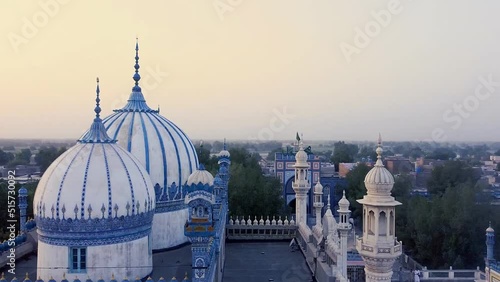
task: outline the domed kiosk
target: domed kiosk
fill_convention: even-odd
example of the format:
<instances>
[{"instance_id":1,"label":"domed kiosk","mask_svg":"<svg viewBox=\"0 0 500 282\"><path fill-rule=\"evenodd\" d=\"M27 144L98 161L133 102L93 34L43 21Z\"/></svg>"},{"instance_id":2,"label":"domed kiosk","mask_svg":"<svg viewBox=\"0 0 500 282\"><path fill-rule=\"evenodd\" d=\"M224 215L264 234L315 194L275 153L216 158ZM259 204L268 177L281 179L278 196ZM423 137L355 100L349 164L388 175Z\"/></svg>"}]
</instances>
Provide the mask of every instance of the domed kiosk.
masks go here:
<instances>
[{"instance_id":1,"label":"domed kiosk","mask_svg":"<svg viewBox=\"0 0 500 282\"><path fill-rule=\"evenodd\" d=\"M65 273L75 273L89 277L95 281L101 277L109 277L113 274L119 277L146 277L152 270L151 230L155 206L154 188L147 172L135 157L117 144L115 140L108 136L100 116L99 84L97 87L97 94L95 111L96 116L88 132L81 137L76 144L54 161L45 172L36 190L34 198L34 213L38 228L38 243L37 276L47 280L52 277L57 280L63 279Z\"/></svg>"},{"instance_id":2,"label":"domed kiosk","mask_svg":"<svg viewBox=\"0 0 500 282\"><path fill-rule=\"evenodd\" d=\"M147 105L139 83L140 79L139 68L138 44L136 42L135 71L133 78L135 82L127 104L103 120L106 130L113 139L117 139L119 145L134 155L146 169L155 188L156 206L156 212L153 222L153 249L158 250L177 246L188 241L184 234L183 227L188 217L186 204L184 202L185 192L182 187L198 166L198 159L195 148L190 140L182 130L169 120L159 114L159 110L153 110Z\"/></svg>"}]
</instances>

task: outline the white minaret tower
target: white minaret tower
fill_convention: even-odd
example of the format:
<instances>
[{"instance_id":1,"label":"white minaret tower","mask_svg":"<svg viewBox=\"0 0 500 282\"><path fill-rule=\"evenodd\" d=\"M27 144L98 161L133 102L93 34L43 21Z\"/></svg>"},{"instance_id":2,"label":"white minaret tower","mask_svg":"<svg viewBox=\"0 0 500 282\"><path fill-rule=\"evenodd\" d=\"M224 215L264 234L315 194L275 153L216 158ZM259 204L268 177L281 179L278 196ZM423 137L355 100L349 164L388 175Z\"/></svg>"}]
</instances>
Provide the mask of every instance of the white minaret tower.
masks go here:
<instances>
[{"instance_id":1,"label":"white minaret tower","mask_svg":"<svg viewBox=\"0 0 500 282\"><path fill-rule=\"evenodd\" d=\"M321 215L322 209L324 205L322 198L323 192L323 187L319 181L318 181L314 188L314 201L313 205L315 209L316 215L316 226L319 228L323 227L322 226L321 219Z\"/></svg>"},{"instance_id":2,"label":"white minaret tower","mask_svg":"<svg viewBox=\"0 0 500 282\"><path fill-rule=\"evenodd\" d=\"M343 192L343 196L339 202L338 201L339 208L337 211L339 215L339 222L337 228L340 234L340 242L341 256L340 269L343 276L347 278L347 239L349 232L352 228L351 224L349 222L350 215L351 211L349 209L350 204L345 195L345 189Z\"/></svg>"},{"instance_id":3,"label":"white minaret tower","mask_svg":"<svg viewBox=\"0 0 500 282\"><path fill-rule=\"evenodd\" d=\"M390 194L394 184L394 179L392 175L384 166L382 162L382 155L381 138L379 134L378 147L376 151L378 156L375 165L366 176L364 180L367 192L363 199L357 201L363 205L363 236L357 239L356 246L365 263L366 282L373 282L390 281L393 273L392 268L395 260L401 255L402 249L402 243L397 241L395 234L395 207L402 204L396 201Z\"/></svg>"},{"instance_id":4,"label":"white minaret tower","mask_svg":"<svg viewBox=\"0 0 500 282\"><path fill-rule=\"evenodd\" d=\"M304 142L300 141L299 150L296 154L296 162L294 166L295 170L295 181L291 184L296 194L296 222L298 226L302 223L307 224L307 206L308 192L310 188L310 183L308 177L308 173L309 165L307 161L308 157L307 153L303 150L303 143Z\"/></svg>"}]
</instances>

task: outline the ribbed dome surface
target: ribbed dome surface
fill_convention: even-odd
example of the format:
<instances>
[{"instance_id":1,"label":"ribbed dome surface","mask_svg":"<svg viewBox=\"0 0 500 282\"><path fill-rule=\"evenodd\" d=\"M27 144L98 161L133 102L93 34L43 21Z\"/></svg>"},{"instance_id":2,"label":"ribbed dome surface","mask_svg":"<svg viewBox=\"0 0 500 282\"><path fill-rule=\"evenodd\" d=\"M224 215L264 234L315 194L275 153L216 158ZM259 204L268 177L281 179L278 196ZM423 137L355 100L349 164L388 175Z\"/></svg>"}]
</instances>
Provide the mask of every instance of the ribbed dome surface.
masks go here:
<instances>
[{"instance_id":1,"label":"ribbed dome surface","mask_svg":"<svg viewBox=\"0 0 500 282\"><path fill-rule=\"evenodd\" d=\"M343 192L343 196L339 202L338 203L340 210L348 210L350 205L349 201L347 199L345 196L345 189Z\"/></svg>"},{"instance_id":2,"label":"ribbed dome surface","mask_svg":"<svg viewBox=\"0 0 500 282\"><path fill-rule=\"evenodd\" d=\"M157 183L162 187L169 187L175 182L177 186L182 185L186 182L189 176L196 168L198 164L198 159L194 146L184 132L173 123L161 115L156 111L149 111L144 109L135 99L139 99L137 93L133 94L129 103L122 110L116 110L114 114L104 119L104 124L110 136L114 139L118 140L118 144L134 155L147 170L154 185Z\"/></svg>"},{"instance_id":3,"label":"ribbed dome surface","mask_svg":"<svg viewBox=\"0 0 500 282\"><path fill-rule=\"evenodd\" d=\"M90 143L78 143L54 161L44 174L36 190L34 200L35 214L39 214L44 208L46 217L61 218L105 218L119 216L152 210L155 205L153 187L147 173L136 158L116 144Z\"/></svg>"},{"instance_id":4,"label":"ribbed dome surface","mask_svg":"<svg viewBox=\"0 0 500 282\"><path fill-rule=\"evenodd\" d=\"M212 174L205 170L205 168L201 165L200 164L200 168L190 175L187 181L188 186L200 184L212 186L214 183L214 179L212 175Z\"/></svg>"},{"instance_id":5,"label":"ribbed dome surface","mask_svg":"<svg viewBox=\"0 0 500 282\"><path fill-rule=\"evenodd\" d=\"M376 151L378 155L377 160L373 168L369 171L364 180L368 195L389 196L393 187L394 183L394 178L390 172L384 167L382 160L382 155L383 151L379 142L379 146Z\"/></svg>"}]
</instances>

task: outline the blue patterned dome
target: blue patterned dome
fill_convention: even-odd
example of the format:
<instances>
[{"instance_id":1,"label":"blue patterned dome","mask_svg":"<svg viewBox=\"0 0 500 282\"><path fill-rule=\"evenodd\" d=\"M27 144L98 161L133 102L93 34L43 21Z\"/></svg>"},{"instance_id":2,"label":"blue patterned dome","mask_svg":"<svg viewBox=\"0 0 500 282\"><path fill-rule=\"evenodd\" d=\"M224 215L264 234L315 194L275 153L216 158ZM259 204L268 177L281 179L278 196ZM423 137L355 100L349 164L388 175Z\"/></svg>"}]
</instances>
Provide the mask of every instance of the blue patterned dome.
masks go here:
<instances>
[{"instance_id":1,"label":"blue patterned dome","mask_svg":"<svg viewBox=\"0 0 500 282\"><path fill-rule=\"evenodd\" d=\"M97 91L97 97L96 116L90 130L82 136L78 142L54 161L45 172L37 187L34 198L34 213L36 218L40 240L47 243L59 245L94 245L105 244L111 240L132 240L126 235L143 236L150 231L155 206L154 189L147 172L136 158L117 144L108 136L99 116L99 85ZM126 230L122 232L115 232L120 229Z\"/></svg>"},{"instance_id":2,"label":"blue patterned dome","mask_svg":"<svg viewBox=\"0 0 500 282\"><path fill-rule=\"evenodd\" d=\"M133 78L135 82L127 104L121 109L114 110L114 113L104 119L104 124L109 135L114 139L118 140L118 144L134 155L146 169L151 178L153 185L158 184L167 200L178 200L182 195L179 191L172 193L169 188L174 187L176 190L186 182L190 174L194 172L198 165L198 159L194 145L183 131L171 121L159 114L159 110L153 110L147 104L139 84L140 76L138 72L139 68L137 51L138 47L136 44L136 62L135 66L136 72Z\"/></svg>"}]
</instances>

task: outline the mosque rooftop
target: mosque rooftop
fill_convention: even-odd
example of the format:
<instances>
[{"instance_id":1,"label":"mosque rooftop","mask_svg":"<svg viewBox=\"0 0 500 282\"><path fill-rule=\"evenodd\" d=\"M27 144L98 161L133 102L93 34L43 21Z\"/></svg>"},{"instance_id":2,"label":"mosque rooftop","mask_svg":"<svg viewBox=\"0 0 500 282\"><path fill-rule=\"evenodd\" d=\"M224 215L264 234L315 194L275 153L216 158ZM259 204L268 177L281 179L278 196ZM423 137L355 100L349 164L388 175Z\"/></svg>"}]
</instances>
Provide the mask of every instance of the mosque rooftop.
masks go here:
<instances>
[{"instance_id":1,"label":"mosque rooftop","mask_svg":"<svg viewBox=\"0 0 500 282\"><path fill-rule=\"evenodd\" d=\"M153 253L153 271L150 276L154 281L158 281L162 276L166 281L170 281L171 278L175 276L180 282L184 277L186 272L191 279L191 245L187 244L179 248L161 252ZM32 255L28 257L20 259L16 262L16 274L14 275L8 272L8 266L0 271L3 272L7 281L11 281L15 276L20 281L22 281L27 273L31 281L35 281L36 279L37 255ZM85 274L66 274L69 281L73 281L75 275L78 275L78 277L81 281L85 281L86 277ZM126 277L121 278L116 280L120 281ZM47 279L43 281L49 281Z\"/></svg>"},{"instance_id":2,"label":"mosque rooftop","mask_svg":"<svg viewBox=\"0 0 500 282\"><path fill-rule=\"evenodd\" d=\"M288 242L274 242L226 242L226 258L223 281L226 282L242 282L265 281L313 281L312 276L307 266L303 254L298 250L292 252Z\"/></svg>"}]
</instances>

